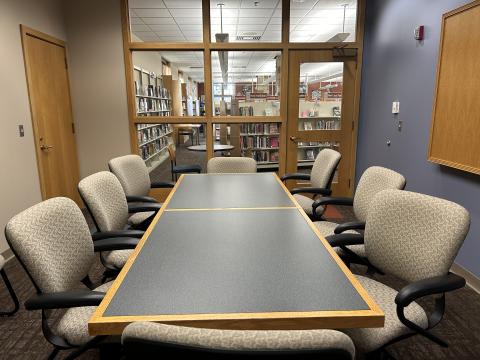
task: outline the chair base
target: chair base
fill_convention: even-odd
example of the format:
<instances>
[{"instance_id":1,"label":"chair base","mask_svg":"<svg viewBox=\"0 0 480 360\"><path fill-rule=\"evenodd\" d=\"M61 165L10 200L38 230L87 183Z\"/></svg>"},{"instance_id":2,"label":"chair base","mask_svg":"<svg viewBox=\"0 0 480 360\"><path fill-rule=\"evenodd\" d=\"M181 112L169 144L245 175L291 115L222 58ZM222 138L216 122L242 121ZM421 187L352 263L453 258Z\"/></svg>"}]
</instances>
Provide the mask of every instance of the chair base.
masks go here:
<instances>
[{"instance_id":1,"label":"chair base","mask_svg":"<svg viewBox=\"0 0 480 360\"><path fill-rule=\"evenodd\" d=\"M10 311L4 312L0 312L0 316L11 316L15 314L19 309L19 301L11 284L4 269L3 268L0 272L2 278L12 299L14 305L14 309Z\"/></svg>"}]
</instances>

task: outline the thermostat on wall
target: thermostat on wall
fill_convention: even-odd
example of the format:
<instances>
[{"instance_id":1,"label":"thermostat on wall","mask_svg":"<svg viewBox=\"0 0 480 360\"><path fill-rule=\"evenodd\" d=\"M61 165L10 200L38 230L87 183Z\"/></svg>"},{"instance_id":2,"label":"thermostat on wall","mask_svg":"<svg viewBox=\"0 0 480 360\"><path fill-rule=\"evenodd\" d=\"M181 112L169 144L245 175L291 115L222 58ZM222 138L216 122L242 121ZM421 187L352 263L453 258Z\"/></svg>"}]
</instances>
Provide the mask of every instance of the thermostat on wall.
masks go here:
<instances>
[{"instance_id":1,"label":"thermostat on wall","mask_svg":"<svg viewBox=\"0 0 480 360\"><path fill-rule=\"evenodd\" d=\"M415 27L414 36L414 38L417 40L423 40L424 38L424 26L422 25Z\"/></svg>"}]
</instances>

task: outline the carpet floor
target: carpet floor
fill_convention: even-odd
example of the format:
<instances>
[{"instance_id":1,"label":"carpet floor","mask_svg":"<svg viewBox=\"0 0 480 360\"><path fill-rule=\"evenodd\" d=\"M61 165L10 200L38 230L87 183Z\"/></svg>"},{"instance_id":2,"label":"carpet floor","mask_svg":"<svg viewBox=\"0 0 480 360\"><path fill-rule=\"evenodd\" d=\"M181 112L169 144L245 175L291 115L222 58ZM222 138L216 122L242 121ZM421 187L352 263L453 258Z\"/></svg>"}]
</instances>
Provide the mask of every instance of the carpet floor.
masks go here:
<instances>
[{"instance_id":1,"label":"carpet floor","mask_svg":"<svg viewBox=\"0 0 480 360\"><path fill-rule=\"evenodd\" d=\"M443 320L434 332L450 344L450 348L443 348L419 336L410 338L389 348L390 355L396 359L448 359L467 360L480 358L480 295L469 288L465 288L447 295L447 307L446 314ZM21 309L13 317L0 317L0 359L17 359L21 360L46 359L53 348L43 337L41 329L41 313L37 311L26 311L23 307L23 302L36 293L28 277L19 263L15 258L6 264L5 269L18 297L21 303ZM79 359L117 359L120 355L118 347L113 347L102 351L93 349L82 355ZM0 280L0 312L9 309L11 302L7 291ZM337 222L353 220L349 209L338 207L334 213L342 215L343 219L336 218L331 220ZM404 284L397 279L389 276L382 276L381 281L399 290ZM97 261L91 272L91 278L96 283L100 282L102 270L101 263ZM351 268L354 273L365 274L365 268L359 266ZM57 359L63 359L69 352L63 351L58 355ZM358 358L363 358L362 354L358 354Z\"/></svg>"}]
</instances>

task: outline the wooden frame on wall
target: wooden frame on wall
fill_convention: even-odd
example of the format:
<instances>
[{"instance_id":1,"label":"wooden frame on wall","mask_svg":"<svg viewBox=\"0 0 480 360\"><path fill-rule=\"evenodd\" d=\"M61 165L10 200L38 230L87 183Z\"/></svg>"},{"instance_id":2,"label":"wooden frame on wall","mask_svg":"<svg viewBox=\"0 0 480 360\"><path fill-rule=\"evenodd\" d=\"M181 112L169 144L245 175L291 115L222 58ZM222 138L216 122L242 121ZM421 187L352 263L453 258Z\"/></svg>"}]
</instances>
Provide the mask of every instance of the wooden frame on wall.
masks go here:
<instances>
[{"instance_id":1,"label":"wooden frame on wall","mask_svg":"<svg viewBox=\"0 0 480 360\"><path fill-rule=\"evenodd\" d=\"M480 75L477 70L480 53L478 45L480 30L480 23L478 19L480 15L480 0L477 0L443 15L437 70L437 74L431 125L428 158L431 162L455 168L480 175L480 129L479 125L480 109L478 102L478 93L480 89Z\"/></svg>"},{"instance_id":2,"label":"wooden frame on wall","mask_svg":"<svg viewBox=\"0 0 480 360\"><path fill-rule=\"evenodd\" d=\"M210 11L210 0L202 0L203 32L203 42L196 43L188 42L165 43L161 42L132 42L130 35L130 25L128 0L121 0L121 5L125 69L127 92L129 124L132 153L137 153L138 147L135 124L140 123L179 123L206 124L207 159L213 158L213 124L226 123L258 123L263 122L278 123L280 127L279 162L279 174L285 174L286 166L288 106L288 86L289 52L293 50L320 50L355 49L357 54L356 83L355 92L354 117L352 146L349 154L352 158L351 166L349 172L352 180L355 176L355 164L360 92L361 65L362 61L365 0L358 0L355 42L343 43L324 42L318 43L293 43L289 42L290 12L290 0L282 0L282 27L281 42L274 43L270 42L221 43L211 42ZM133 51L161 51L159 50L192 51L202 51L204 55L205 116L156 116L140 117L136 115L132 55ZM280 86L280 116L213 116L211 52L219 50L246 51L279 50L282 55L282 80ZM353 180L349 192L353 193Z\"/></svg>"}]
</instances>

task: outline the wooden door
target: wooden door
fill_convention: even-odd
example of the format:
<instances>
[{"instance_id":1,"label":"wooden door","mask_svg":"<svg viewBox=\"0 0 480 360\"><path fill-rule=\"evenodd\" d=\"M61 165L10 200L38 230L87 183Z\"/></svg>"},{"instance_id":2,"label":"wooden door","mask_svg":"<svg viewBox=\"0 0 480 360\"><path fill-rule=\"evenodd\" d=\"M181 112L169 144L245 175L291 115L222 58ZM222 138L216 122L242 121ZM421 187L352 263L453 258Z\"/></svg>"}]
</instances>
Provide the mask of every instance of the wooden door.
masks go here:
<instances>
[{"instance_id":1,"label":"wooden door","mask_svg":"<svg viewBox=\"0 0 480 360\"><path fill-rule=\"evenodd\" d=\"M287 162L287 173L298 172L310 172L315 158L323 148L331 148L340 152L342 157L332 185L333 194L337 196L348 196L353 193L354 155L354 131L356 64L355 57L340 57L334 56L334 50L315 50L313 51L291 51L289 60L288 113ZM296 182L290 181L289 187L298 186Z\"/></svg>"},{"instance_id":2,"label":"wooden door","mask_svg":"<svg viewBox=\"0 0 480 360\"><path fill-rule=\"evenodd\" d=\"M81 201L77 189L79 178L79 171L74 126L71 105L65 43L50 36L22 26L22 39L32 118L36 151L43 200L58 196L70 197L80 205Z\"/></svg>"}]
</instances>

